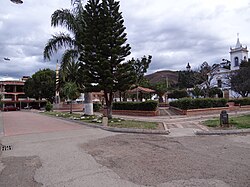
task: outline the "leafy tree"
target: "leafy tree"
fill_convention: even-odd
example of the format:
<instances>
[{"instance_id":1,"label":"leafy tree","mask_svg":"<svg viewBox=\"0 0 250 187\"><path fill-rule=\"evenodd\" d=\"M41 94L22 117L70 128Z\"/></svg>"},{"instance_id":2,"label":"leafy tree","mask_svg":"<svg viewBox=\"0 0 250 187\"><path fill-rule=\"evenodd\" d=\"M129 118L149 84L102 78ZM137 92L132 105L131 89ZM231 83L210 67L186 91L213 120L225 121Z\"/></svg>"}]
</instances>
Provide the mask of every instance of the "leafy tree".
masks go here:
<instances>
[{"instance_id":1,"label":"leafy tree","mask_svg":"<svg viewBox=\"0 0 250 187\"><path fill-rule=\"evenodd\" d=\"M166 82L159 82L154 84L150 87L155 90L157 95L158 95L159 99L160 104L161 103L163 102L163 98L164 94L168 91L168 89L166 85Z\"/></svg>"},{"instance_id":2,"label":"leafy tree","mask_svg":"<svg viewBox=\"0 0 250 187\"><path fill-rule=\"evenodd\" d=\"M216 87L212 88L210 88L209 91L209 97L215 97L216 95L221 98L222 96L223 98L223 92L221 91L222 90Z\"/></svg>"},{"instance_id":3,"label":"leafy tree","mask_svg":"<svg viewBox=\"0 0 250 187\"><path fill-rule=\"evenodd\" d=\"M178 74L178 86L180 89L187 88L193 88L195 85L200 84L203 82L203 76L201 79L201 73L196 71L179 71Z\"/></svg>"},{"instance_id":4,"label":"leafy tree","mask_svg":"<svg viewBox=\"0 0 250 187\"><path fill-rule=\"evenodd\" d=\"M78 92L78 88L76 84L77 83L69 82L68 82L64 85L63 90L63 91L66 96L70 101L70 114L72 114L72 107L73 103L72 100L77 99L75 98L79 97L80 93Z\"/></svg>"},{"instance_id":5,"label":"leafy tree","mask_svg":"<svg viewBox=\"0 0 250 187\"><path fill-rule=\"evenodd\" d=\"M53 102L55 94L55 71L48 69L42 69L44 70L39 70L39 71L32 75L32 77L28 79L25 83L24 90L26 94L28 97L32 97L37 99L46 98L48 101Z\"/></svg>"},{"instance_id":6,"label":"leafy tree","mask_svg":"<svg viewBox=\"0 0 250 187\"><path fill-rule=\"evenodd\" d=\"M178 99L181 98L188 97L188 94L186 90L173 90L172 92L168 94L169 99L170 98L174 98Z\"/></svg>"},{"instance_id":7,"label":"leafy tree","mask_svg":"<svg viewBox=\"0 0 250 187\"><path fill-rule=\"evenodd\" d=\"M136 61L133 57L132 60L130 62L133 68L134 72L135 83L135 87L138 87L140 85L144 78L144 74L146 73L148 68L149 68L149 64L151 63L152 58L153 57L149 55L148 58L145 56L142 57L140 61L140 59L136 59ZM137 102L138 100L138 91L137 93Z\"/></svg>"},{"instance_id":8,"label":"leafy tree","mask_svg":"<svg viewBox=\"0 0 250 187\"><path fill-rule=\"evenodd\" d=\"M208 63L207 62L203 62L203 63L200 68L200 75L199 79L202 81L203 81L204 86L203 88L204 96L206 97L210 97L211 93L215 92L214 85L211 84L211 82L214 78L214 77L217 73L216 71L212 71L216 68L220 66L219 64L213 64L213 66L208 65ZM217 91L218 93L216 94L219 94L219 91Z\"/></svg>"},{"instance_id":9,"label":"leafy tree","mask_svg":"<svg viewBox=\"0 0 250 187\"><path fill-rule=\"evenodd\" d=\"M58 34L51 36L53 37L49 40L44 49L44 59L50 60L51 56L60 49L66 49L62 57L61 66L61 74L63 78L67 74L68 79L72 79L73 75L76 82L80 89L84 88L82 83L80 82L81 78L79 77L80 73L74 74L68 70L74 67L71 65L79 65L76 63L74 64L73 62L77 61L83 48L84 44L83 38L84 32L85 22L83 18L83 11L84 9L81 0L70 0L73 7L72 9L63 9L57 10L52 14L51 19L51 26L55 27L59 27L59 26L63 27L69 31L67 32L62 32ZM85 93L85 98L86 98L85 102L86 106L85 107L85 113L89 115L93 115L93 104L91 98L91 93Z\"/></svg>"},{"instance_id":10,"label":"leafy tree","mask_svg":"<svg viewBox=\"0 0 250 187\"><path fill-rule=\"evenodd\" d=\"M82 63L82 68L84 76L84 80L88 83L85 85L89 91L98 90L103 90L108 112L108 117L112 119L112 111L113 93L119 90L121 86L120 82L128 77L127 70L130 70L129 66L121 64L130 53L130 48L129 44L126 44L126 36L123 17L119 9L119 2L112 0L105 0L101 1L97 0L89 0L85 6L84 17L85 24L83 42L84 44L82 54L80 59Z\"/></svg>"},{"instance_id":11,"label":"leafy tree","mask_svg":"<svg viewBox=\"0 0 250 187\"><path fill-rule=\"evenodd\" d=\"M197 86L195 86L193 90L190 92L194 95L193 96L197 98L201 96L204 96L204 90L203 90Z\"/></svg>"},{"instance_id":12,"label":"leafy tree","mask_svg":"<svg viewBox=\"0 0 250 187\"><path fill-rule=\"evenodd\" d=\"M118 82L117 83L117 87L119 92L120 100L122 99L122 94L123 96L123 100L126 101L126 95L127 90L131 89L131 87L135 82L135 75L134 70L130 62L126 63L120 64L119 65L117 76L119 76L116 78L120 81Z\"/></svg>"},{"instance_id":13,"label":"leafy tree","mask_svg":"<svg viewBox=\"0 0 250 187\"><path fill-rule=\"evenodd\" d=\"M238 93L243 97L248 97L248 96L250 93L250 78L249 74L250 70L250 60L246 61L243 61L240 66L240 69L232 73L231 78L231 86L232 90L233 90Z\"/></svg>"}]
</instances>

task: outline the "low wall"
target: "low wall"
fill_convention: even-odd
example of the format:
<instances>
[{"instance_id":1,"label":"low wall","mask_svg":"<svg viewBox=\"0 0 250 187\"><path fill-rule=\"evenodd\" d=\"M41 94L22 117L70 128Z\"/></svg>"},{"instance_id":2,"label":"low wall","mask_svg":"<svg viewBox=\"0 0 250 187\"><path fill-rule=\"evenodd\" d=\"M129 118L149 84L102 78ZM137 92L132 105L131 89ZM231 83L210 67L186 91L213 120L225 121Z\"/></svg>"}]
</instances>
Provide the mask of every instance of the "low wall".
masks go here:
<instances>
[{"instance_id":1,"label":"low wall","mask_svg":"<svg viewBox=\"0 0 250 187\"><path fill-rule=\"evenodd\" d=\"M61 111L68 110L69 112L70 108L70 104L60 103L62 104L54 104L53 106L53 110L59 110ZM84 104L73 104L72 106L72 110L75 111L83 111L84 109Z\"/></svg>"},{"instance_id":2,"label":"low wall","mask_svg":"<svg viewBox=\"0 0 250 187\"><path fill-rule=\"evenodd\" d=\"M159 116L159 110L155 111L146 111L130 110L112 110L112 114L117 115L121 115L136 116ZM105 111L103 110L99 111L102 112L105 116Z\"/></svg>"},{"instance_id":3,"label":"low wall","mask_svg":"<svg viewBox=\"0 0 250 187\"><path fill-rule=\"evenodd\" d=\"M176 113L180 115L198 115L215 114L219 114L222 110L226 110L227 112L234 111L250 111L250 105L246 105L248 106L235 106L223 107L211 108L195 109L182 110L178 108L172 107L170 105L170 110L171 110Z\"/></svg>"},{"instance_id":4,"label":"low wall","mask_svg":"<svg viewBox=\"0 0 250 187\"><path fill-rule=\"evenodd\" d=\"M240 110L243 111L250 111L250 105L245 105L247 106L240 106Z\"/></svg>"}]
</instances>

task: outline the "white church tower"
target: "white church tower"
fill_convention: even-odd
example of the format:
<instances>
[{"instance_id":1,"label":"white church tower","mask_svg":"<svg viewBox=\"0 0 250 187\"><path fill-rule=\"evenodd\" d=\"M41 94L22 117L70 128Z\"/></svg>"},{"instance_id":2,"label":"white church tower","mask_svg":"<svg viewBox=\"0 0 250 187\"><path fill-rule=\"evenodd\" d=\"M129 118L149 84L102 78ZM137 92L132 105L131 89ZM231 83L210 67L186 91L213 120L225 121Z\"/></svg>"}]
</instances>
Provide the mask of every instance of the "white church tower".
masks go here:
<instances>
[{"instance_id":1,"label":"white church tower","mask_svg":"<svg viewBox=\"0 0 250 187\"><path fill-rule=\"evenodd\" d=\"M239 34L236 35L238 35L237 40L237 42L235 48L230 47L231 66L231 70L238 70L240 65L241 61L246 60L248 60L248 53L247 46L242 46L242 45L239 40Z\"/></svg>"}]
</instances>

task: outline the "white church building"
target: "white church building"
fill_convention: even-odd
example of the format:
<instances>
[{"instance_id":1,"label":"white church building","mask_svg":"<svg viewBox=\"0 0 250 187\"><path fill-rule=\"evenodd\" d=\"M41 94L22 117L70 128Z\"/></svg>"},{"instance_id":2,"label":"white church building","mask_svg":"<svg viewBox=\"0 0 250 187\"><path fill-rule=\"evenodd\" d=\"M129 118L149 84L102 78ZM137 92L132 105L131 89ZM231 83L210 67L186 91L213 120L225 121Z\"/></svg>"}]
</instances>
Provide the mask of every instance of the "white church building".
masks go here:
<instances>
[{"instance_id":1,"label":"white church building","mask_svg":"<svg viewBox=\"0 0 250 187\"><path fill-rule=\"evenodd\" d=\"M238 70L242 61L244 61L248 60L248 51L247 46L243 46L240 42L238 36L237 41L235 47L230 47L230 61L224 59L223 58L224 62L214 68L209 74L208 76L208 80L210 83L210 87L217 87L221 89L223 93L223 97L226 98L236 98L241 97L240 95L232 90L231 91L230 81L229 77L232 72ZM225 68L225 65L230 65L228 68Z\"/></svg>"}]
</instances>

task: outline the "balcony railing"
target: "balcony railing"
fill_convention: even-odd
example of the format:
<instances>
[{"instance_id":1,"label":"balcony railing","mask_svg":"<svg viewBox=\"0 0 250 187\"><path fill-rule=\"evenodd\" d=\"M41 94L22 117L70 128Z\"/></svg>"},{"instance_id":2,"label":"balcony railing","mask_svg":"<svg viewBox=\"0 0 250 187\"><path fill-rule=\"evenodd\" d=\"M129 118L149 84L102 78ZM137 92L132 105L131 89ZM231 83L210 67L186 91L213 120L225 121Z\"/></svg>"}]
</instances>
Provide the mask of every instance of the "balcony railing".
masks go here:
<instances>
[{"instance_id":1,"label":"balcony railing","mask_svg":"<svg viewBox=\"0 0 250 187\"><path fill-rule=\"evenodd\" d=\"M12 98L5 98L3 99L1 100L3 101L12 101Z\"/></svg>"}]
</instances>

